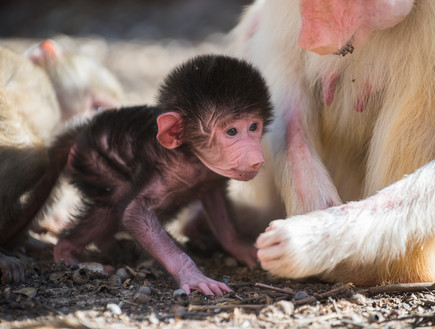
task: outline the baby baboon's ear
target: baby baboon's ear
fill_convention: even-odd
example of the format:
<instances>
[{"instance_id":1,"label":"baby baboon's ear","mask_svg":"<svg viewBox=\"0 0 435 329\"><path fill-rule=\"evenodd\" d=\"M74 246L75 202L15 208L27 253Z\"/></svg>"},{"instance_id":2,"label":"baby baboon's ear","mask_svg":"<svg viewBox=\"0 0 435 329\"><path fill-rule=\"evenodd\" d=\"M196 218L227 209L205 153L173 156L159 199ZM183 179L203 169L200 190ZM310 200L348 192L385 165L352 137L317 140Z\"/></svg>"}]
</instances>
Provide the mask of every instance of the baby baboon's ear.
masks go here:
<instances>
[{"instance_id":1,"label":"baby baboon's ear","mask_svg":"<svg viewBox=\"0 0 435 329\"><path fill-rule=\"evenodd\" d=\"M168 112L163 114L162 114L157 118L158 132L156 137L160 144L164 147L168 149L173 149L183 144L180 138L180 134L182 129L182 119L180 114L176 112Z\"/></svg>"}]
</instances>

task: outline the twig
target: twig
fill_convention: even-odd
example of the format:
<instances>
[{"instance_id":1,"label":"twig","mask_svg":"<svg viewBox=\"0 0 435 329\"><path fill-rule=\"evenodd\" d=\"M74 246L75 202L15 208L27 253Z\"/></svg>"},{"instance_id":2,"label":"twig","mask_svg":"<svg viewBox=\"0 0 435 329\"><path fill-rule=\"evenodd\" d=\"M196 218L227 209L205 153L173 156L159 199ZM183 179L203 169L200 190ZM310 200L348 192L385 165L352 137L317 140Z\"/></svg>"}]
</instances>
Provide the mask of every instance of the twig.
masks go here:
<instances>
[{"instance_id":1,"label":"twig","mask_svg":"<svg viewBox=\"0 0 435 329\"><path fill-rule=\"evenodd\" d=\"M261 283L255 283L255 286L258 287L267 289L282 293L284 293L290 295L295 295L295 291L289 288L280 288L276 287Z\"/></svg>"},{"instance_id":2,"label":"twig","mask_svg":"<svg viewBox=\"0 0 435 329\"><path fill-rule=\"evenodd\" d=\"M324 293L319 294L315 294L306 298L300 300L294 301L293 302L294 306L299 305L315 302L315 301L338 295L339 294L350 289L354 289L354 285L351 283L347 283Z\"/></svg>"},{"instance_id":3,"label":"twig","mask_svg":"<svg viewBox=\"0 0 435 329\"><path fill-rule=\"evenodd\" d=\"M371 293L369 294L387 293L411 292L426 290L435 290L435 282L422 282L420 283L410 283L396 284L377 286L367 288L359 289L358 290L359 293Z\"/></svg>"},{"instance_id":4,"label":"twig","mask_svg":"<svg viewBox=\"0 0 435 329\"><path fill-rule=\"evenodd\" d=\"M280 321L274 318L260 318L258 319L264 322L271 323L276 326L279 325L286 325L286 328L290 327L294 327L304 325L308 325L311 323L316 323L321 321L325 321L337 319L339 314L335 313L331 313L329 314L323 315L311 318L293 319L295 318L288 317L286 321Z\"/></svg>"},{"instance_id":5,"label":"twig","mask_svg":"<svg viewBox=\"0 0 435 329\"><path fill-rule=\"evenodd\" d=\"M368 327L368 325L363 323L356 322L351 320L345 319L341 319L341 321L342 323L351 325L355 327L363 328Z\"/></svg>"},{"instance_id":6,"label":"twig","mask_svg":"<svg viewBox=\"0 0 435 329\"><path fill-rule=\"evenodd\" d=\"M321 321L325 321L339 318L339 315L336 313L332 313L320 316L319 316L312 318L306 318L298 320L294 320L296 321L294 323L298 325L305 325L316 322Z\"/></svg>"},{"instance_id":7,"label":"twig","mask_svg":"<svg viewBox=\"0 0 435 329\"><path fill-rule=\"evenodd\" d=\"M420 299L420 301L426 305L434 306L435 305L435 301L430 300L426 299Z\"/></svg>"},{"instance_id":8,"label":"twig","mask_svg":"<svg viewBox=\"0 0 435 329\"><path fill-rule=\"evenodd\" d=\"M213 315L213 313L209 312L194 311L190 312L186 311L185 312L175 313L171 313L157 316L157 319L161 321L168 319L180 317L183 318L202 317L207 317Z\"/></svg>"},{"instance_id":9,"label":"twig","mask_svg":"<svg viewBox=\"0 0 435 329\"><path fill-rule=\"evenodd\" d=\"M328 297L332 297L337 295L350 289L354 289L354 287L353 283L347 283L335 288L330 290L324 293L318 294L314 294L314 296L318 299L323 299Z\"/></svg>"},{"instance_id":10,"label":"twig","mask_svg":"<svg viewBox=\"0 0 435 329\"><path fill-rule=\"evenodd\" d=\"M236 308L252 309L256 309L261 308L267 306L264 304L227 304L223 305L190 305L188 308L189 311L202 311L213 310L217 309L226 310Z\"/></svg>"},{"instance_id":11,"label":"twig","mask_svg":"<svg viewBox=\"0 0 435 329\"><path fill-rule=\"evenodd\" d=\"M19 325L14 328L21 329L30 329L51 328L56 328L60 329L64 328L79 329L89 329L91 328L75 320L74 321L66 320L44 320L42 321L37 321L29 324Z\"/></svg>"},{"instance_id":12,"label":"twig","mask_svg":"<svg viewBox=\"0 0 435 329\"><path fill-rule=\"evenodd\" d=\"M335 299L334 299L331 297L330 297L327 299L333 303L333 305L334 309L337 314L339 319L343 318L342 317L341 311L338 309Z\"/></svg>"},{"instance_id":13,"label":"twig","mask_svg":"<svg viewBox=\"0 0 435 329\"><path fill-rule=\"evenodd\" d=\"M382 323L394 321L404 321L408 320L427 319L435 319L435 313L431 313L433 314L417 314L411 315L395 318L391 318L380 321L377 323Z\"/></svg>"}]
</instances>

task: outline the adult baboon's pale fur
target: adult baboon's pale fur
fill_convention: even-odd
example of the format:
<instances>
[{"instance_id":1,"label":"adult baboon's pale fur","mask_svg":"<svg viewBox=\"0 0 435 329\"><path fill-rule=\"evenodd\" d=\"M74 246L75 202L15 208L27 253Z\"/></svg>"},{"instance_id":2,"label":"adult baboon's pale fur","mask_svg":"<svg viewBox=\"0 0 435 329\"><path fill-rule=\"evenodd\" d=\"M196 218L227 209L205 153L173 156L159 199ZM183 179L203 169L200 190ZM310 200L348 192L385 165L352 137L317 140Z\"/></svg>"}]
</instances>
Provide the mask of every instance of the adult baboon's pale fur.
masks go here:
<instances>
[{"instance_id":1,"label":"adult baboon's pale fur","mask_svg":"<svg viewBox=\"0 0 435 329\"><path fill-rule=\"evenodd\" d=\"M258 253L262 266L274 274L294 278L313 276L332 281L351 281L358 284L435 280L435 162L431 162L435 157L435 0L357 0L353 1L335 0L259 0L247 9L240 23L233 32L235 53L248 59L261 69L270 86L275 110L275 119L263 141L271 156L261 176L244 185L232 184L231 191L241 200L244 211L250 207L266 221L283 216L288 219L274 221L257 240ZM286 215L280 215L283 203Z\"/></svg>"}]
</instances>

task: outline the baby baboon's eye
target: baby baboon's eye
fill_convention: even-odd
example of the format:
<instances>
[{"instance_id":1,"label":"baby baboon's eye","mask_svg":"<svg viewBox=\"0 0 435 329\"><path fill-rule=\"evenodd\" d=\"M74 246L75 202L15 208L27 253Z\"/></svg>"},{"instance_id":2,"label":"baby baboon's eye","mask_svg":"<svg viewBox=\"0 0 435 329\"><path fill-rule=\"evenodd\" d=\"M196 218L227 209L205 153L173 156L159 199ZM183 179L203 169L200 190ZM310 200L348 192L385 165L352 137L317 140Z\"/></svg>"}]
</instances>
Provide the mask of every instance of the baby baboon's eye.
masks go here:
<instances>
[{"instance_id":1,"label":"baby baboon's eye","mask_svg":"<svg viewBox=\"0 0 435 329\"><path fill-rule=\"evenodd\" d=\"M226 132L227 135L230 136L235 136L237 133L237 129L235 128L230 128L232 129L228 129Z\"/></svg>"},{"instance_id":2,"label":"baby baboon's eye","mask_svg":"<svg viewBox=\"0 0 435 329\"><path fill-rule=\"evenodd\" d=\"M258 124L256 123L252 123L249 128L250 131L256 131L258 128Z\"/></svg>"}]
</instances>

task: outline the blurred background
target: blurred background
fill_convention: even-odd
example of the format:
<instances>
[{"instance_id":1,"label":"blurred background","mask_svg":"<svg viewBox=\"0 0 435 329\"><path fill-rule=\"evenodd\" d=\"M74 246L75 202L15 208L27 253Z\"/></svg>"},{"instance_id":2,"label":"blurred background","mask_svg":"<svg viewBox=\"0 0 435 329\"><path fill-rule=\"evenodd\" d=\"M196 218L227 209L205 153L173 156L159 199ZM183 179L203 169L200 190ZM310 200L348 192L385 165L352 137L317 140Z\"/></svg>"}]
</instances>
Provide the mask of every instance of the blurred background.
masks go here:
<instances>
[{"instance_id":1,"label":"blurred background","mask_svg":"<svg viewBox=\"0 0 435 329\"><path fill-rule=\"evenodd\" d=\"M135 39L144 40L183 39L197 41L206 39L214 34L225 33L233 27L243 6L250 2L246 0L125 0L121 1L107 0L69 0L65 1L53 0L36 1L32 0L2 0L0 6L0 37L6 37L43 38L50 34L59 33L80 37L98 35L110 39Z\"/></svg>"},{"instance_id":2,"label":"blurred background","mask_svg":"<svg viewBox=\"0 0 435 329\"><path fill-rule=\"evenodd\" d=\"M120 80L126 91L129 104L146 103L153 102L156 89L162 78L176 65L193 55L205 53L218 53L225 50L225 35L236 25L243 10L251 1L245 0L127 0L120 1L108 0L46 0L42 1L32 0L1 0L0 5L0 45L9 47L21 53L30 46L47 38L66 36L73 38L69 41L71 49L92 55L109 67Z\"/></svg>"}]
</instances>

